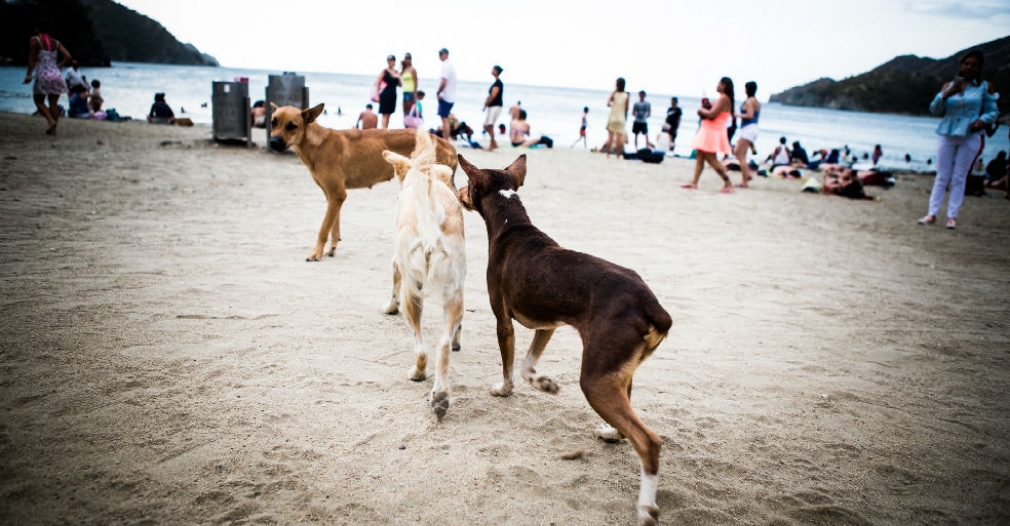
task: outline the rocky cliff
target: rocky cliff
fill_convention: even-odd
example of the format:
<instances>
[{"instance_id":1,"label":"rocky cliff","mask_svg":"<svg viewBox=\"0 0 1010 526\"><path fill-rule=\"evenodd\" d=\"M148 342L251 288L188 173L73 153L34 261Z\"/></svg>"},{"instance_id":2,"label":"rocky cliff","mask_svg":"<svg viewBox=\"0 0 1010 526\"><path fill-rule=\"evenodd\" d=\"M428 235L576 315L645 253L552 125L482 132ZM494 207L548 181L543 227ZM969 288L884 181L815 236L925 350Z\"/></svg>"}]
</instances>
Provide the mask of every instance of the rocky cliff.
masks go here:
<instances>
[{"instance_id":1,"label":"rocky cliff","mask_svg":"<svg viewBox=\"0 0 1010 526\"><path fill-rule=\"evenodd\" d=\"M793 105L874 112L912 114L928 114L928 105L943 83L956 75L960 57L969 49L981 49L985 56L983 77L1006 95L999 103L1002 112L1010 110L1010 36L965 49L943 59L936 59L907 55L897 57L866 73L839 81L825 78L772 95L769 100Z\"/></svg>"},{"instance_id":2,"label":"rocky cliff","mask_svg":"<svg viewBox=\"0 0 1010 526\"><path fill-rule=\"evenodd\" d=\"M110 0L0 0L0 62L21 65L27 62L28 44L34 25L49 26L49 32L63 43L83 66L108 66L113 61L119 61L218 66L216 59L199 51L193 45L181 43L156 21Z\"/></svg>"}]
</instances>

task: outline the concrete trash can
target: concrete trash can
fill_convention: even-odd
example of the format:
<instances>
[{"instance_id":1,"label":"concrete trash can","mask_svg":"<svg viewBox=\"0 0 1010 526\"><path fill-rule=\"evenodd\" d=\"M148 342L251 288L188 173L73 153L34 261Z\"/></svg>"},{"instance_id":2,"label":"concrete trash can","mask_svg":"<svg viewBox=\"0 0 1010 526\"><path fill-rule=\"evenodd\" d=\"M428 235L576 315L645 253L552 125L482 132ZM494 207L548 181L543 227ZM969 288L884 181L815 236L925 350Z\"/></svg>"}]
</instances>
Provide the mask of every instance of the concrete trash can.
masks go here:
<instances>
[{"instance_id":1,"label":"concrete trash can","mask_svg":"<svg viewBox=\"0 0 1010 526\"><path fill-rule=\"evenodd\" d=\"M269 142L271 132L272 110L271 102L279 107L292 106L304 110L309 107L309 90L305 85L305 77L291 72L286 72L281 75L269 75L265 98L267 142Z\"/></svg>"},{"instance_id":2,"label":"concrete trash can","mask_svg":"<svg viewBox=\"0 0 1010 526\"><path fill-rule=\"evenodd\" d=\"M249 148L252 144L252 119L250 111L250 101L247 82L213 81L212 86L213 135L215 140L245 140Z\"/></svg>"}]
</instances>

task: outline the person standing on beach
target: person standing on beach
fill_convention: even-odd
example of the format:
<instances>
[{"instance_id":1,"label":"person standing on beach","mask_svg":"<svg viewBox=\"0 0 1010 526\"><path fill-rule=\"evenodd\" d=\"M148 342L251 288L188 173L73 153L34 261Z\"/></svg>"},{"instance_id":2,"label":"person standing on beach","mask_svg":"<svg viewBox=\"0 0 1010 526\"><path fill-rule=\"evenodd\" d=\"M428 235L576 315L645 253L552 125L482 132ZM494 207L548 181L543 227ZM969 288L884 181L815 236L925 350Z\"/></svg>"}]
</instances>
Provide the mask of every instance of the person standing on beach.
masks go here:
<instances>
[{"instance_id":1,"label":"person standing on beach","mask_svg":"<svg viewBox=\"0 0 1010 526\"><path fill-rule=\"evenodd\" d=\"M437 113L442 122L443 137L448 140L452 129L449 122L449 116L452 108L455 102L457 80L455 68L449 60L449 51L445 48L439 49L439 58L442 62L439 87L437 92L438 104L438 109Z\"/></svg>"},{"instance_id":2,"label":"person standing on beach","mask_svg":"<svg viewBox=\"0 0 1010 526\"><path fill-rule=\"evenodd\" d=\"M495 80L489 89L489 94L485 101L483 109L486 111L486 118L483 127L490 137L490 143L487 151L494 151L498 146L495 137L494 129L503 107L503 83L499 77L503 70L500 66L496 65L492 67L492 74Z\"/></svg>"},{"instance_id":3,"label":"person standing on beach","mask_svg":"<svg viewBox=\"0 0 1010 526\"><path fill-rule=\"evenodd\" d=\"M930 196L927 215L917 221L922 225L934 225L949 183L950 195L948 200L946 228L956 229L956 219L964 197L966 180L974 158L980 149L982 139L981 134L988 124L994 123L1000 114L996 102L998 96L990 84L980 78L984 57L981 51L975 49L966 53L960 60L958 75L951 81L945 84L935 96L929 107L930 113L943 117L936 130L938 137L937 168L935 181Z\"/></svg>"},{"instance_id":4,"label":"person standing on beach","mask_svg":"<svg viewBox=\"0 0 1010 526\"><path fill-rule=\"evenodd\" d=\"M670 142L669 151L673 152L675 148L675 144L682 115L682 111L678 104L678 97L671 97L671 105L668 109L663 129L670 137Z\"/></svg>"},{"instance_id":5,"label":"person standing on beach","mask_svg":"<svg viewBox=\"0 0 1010 526\"><path fill-rule=\"evenodd\" d=\"M29 84L34 77L33 94L34 102L40 114L47 119L48 127L45 134L56 135L58 122L60 115L58 104L61 95L68 92L67 85L61 73L62 67L73 58L65 47L58 41L52 38L45 32L36 27L34 36L30 37L30 45L27 71L23 84ZM48 101L48 107L44 104Z\"/></svg>"},{"instance_id":6,"label":"person standing on beach","mask_svg":"<svg viewBox=\"0 0 1010 526\"><path fill-rule=\"evenodd\" d=\"M583 110L584 112L582 117L581 124L579 134L579 138L570 146L573 147L580 141L584 143L584 148L588 148L587 141L586 133L588 126L588 117L589 109L587 105Z\"/></svg>"},{"instance_id":7,"label":"person standing on beach","mask_svg":"<svg viewBox=\"0 0 1010 526\"><path fill-rule=\"evenodd\" d=\"M880 144L876 144L873 151L872 156L872 162L874 166L877 165L878 161L882 156L882 148Z\"/></svg>"},{"instance_id":8,"label":"person standing on beach","mask_svg":"<svg viewBox=\"0 0 1010 526\"><path fill-rule=\"evenodd\" d=\"M739 131L740 135L735 150L735 155L739 163L742 174L742 182L736 186L742 188L748 188L751 177L747 159L747 152L752 149L758 135L758 122L761 106L755 96L757 87L756 82L750 81L745 84L746 100L742 105L739 112L741 126Z\"/></svg>"},{"instance_id":9,"label":"person standing on beach","mask_svg":"<svg viewBox=\"0 0 1010 526\"><path fill-rule=\"evenodd\" d=\"M697 151L696 164L692 182L681 186L685 189L697 189L698 182L706 162L714 169L723 181L724 185L719 193L733 193L733 187L725 168L718 159L719 152L728 155L731 151L727 131L727 124L733 113L734 102L733 98L734 88L732 80L728 77L723 77L716 88L721 97L710 109L700 108L697 113L702 120L701 125L692 144L692 148Z\"/></svg>"},{"instance_id":10,"label":"person standing on beach","mask_svg":"<svg viewBox=\"0 0 1010 526\"><path fill-rule=\"evenodd\" d=\"M606 105L611 108L608 120L607 128L609 136L608 146L606 154L606 158L610 157L611 152L623 154L624 146L624 135L629 103L629 94L624 91L626 82L624 78L618 78L616 81L616 89L611 94Z\"/></svg>"},{"instance_id":11,"label":"person standing on beach","mask_svg":"<svg viewBox=\"0 0 1010 526\"><path fill-rule=\"evenodd\" d=\"M653 145L649 141L647 120L651 115L651 104L646 101L646 91L638 91L639 101L634 103L632 111L634 118L632 130L635 138L635 149L638 150L638 138L639 134L644 134L647 148L652 149Z\"/></svg>"},{"instance_id":12,"label":"person standing on beach","mask_svg":"<svg viewBox=\"0 0 1010 526\"><path fill-rule=\"evenodd\" d=\"M390 117L395 111L397 88L401 81L400 75L396 70L396 60L394 54L387 56L387 66L380 74L375 83L375 91L379 91L379 112L382 116L382 129L388 129Z\"/></svg>"},{"instance_id":13,"label":"person standing on beach","mask_svg":"<svg viewBox=\"0 0 1010 526\"><path fill-rule=\"evenodd\" d=\"M403 111L404 115L408 115L413 107L417 98L417 93L419 86L419 78L415 69L412 64L412 56L409 52L405 54L401 64L401 70L400 74L403 90Z\"/></svg>"}]
</instances>

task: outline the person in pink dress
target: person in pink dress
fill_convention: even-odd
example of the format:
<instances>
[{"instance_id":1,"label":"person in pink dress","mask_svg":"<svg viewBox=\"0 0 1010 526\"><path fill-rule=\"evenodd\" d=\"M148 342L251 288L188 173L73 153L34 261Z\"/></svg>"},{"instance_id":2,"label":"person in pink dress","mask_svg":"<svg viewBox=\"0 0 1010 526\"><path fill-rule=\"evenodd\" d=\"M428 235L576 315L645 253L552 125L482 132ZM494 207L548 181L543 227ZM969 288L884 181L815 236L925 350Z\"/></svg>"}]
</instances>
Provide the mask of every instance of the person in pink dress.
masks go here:
<instances>
[{"instance_id":1,"label":"person in pink dress","mask_svg":"<svg viewBox=\"0 0 1010 526\"><path fill-rule=\"evenodd\" d=\"M67 86L61 72L64 65L72 60L70 53L60 42L52 38L45 32L36 27L36 35L31 37L27 72L23 82L27 84L34 79L33 98L36 106L40 114L47 119L48 127L45 134L55 135L60 114L58 103L60 96L68 91ZM48 108L46 103L48 98Z\"/></svg>"},{"instance_id":2,"label":"person in pink dress","mask_svg":"<svg viewBox=\"0 0 1010 526\"><path fill-rule=\"evenodd\" d=\"M726 130L729 120L733 117L734 105L734 88L733 81L727 77L723 77L718 84L717 90L720 96L713 106L705 107L703 99L703 107L699 109L697 113L702 119L700 127L692 144L692 148L696 150L696 164L692 182L681 186L686 189L697 189L698 182L706 162L712 167L723 180L724 185L720 193L733 193L733 186L727 174L726 167L718 160L718 154L730 155L732 151Z\"/></svg>"}]
</instances>

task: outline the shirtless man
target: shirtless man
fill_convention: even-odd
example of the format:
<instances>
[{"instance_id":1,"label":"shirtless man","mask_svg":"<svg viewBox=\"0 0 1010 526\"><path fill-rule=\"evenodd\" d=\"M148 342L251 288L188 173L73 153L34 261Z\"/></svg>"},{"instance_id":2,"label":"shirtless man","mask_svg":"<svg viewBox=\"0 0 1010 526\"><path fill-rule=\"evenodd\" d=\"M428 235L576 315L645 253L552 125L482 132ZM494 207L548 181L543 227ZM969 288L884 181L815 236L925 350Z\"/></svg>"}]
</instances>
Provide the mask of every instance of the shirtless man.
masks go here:
<instances>
[{"instance_id":1,"label":"shirtless man","mask_svg":"<svg viewBox=\"0 0 1010 526\"><path fill-rule=\"evenodd\" d=\"M372 104L367 104L365 110L360 114L357 122L356 123L356 128L365 129L373 129L377 128L378 120L378 116L374 113Z\"/></svg>"}]
</instances>

